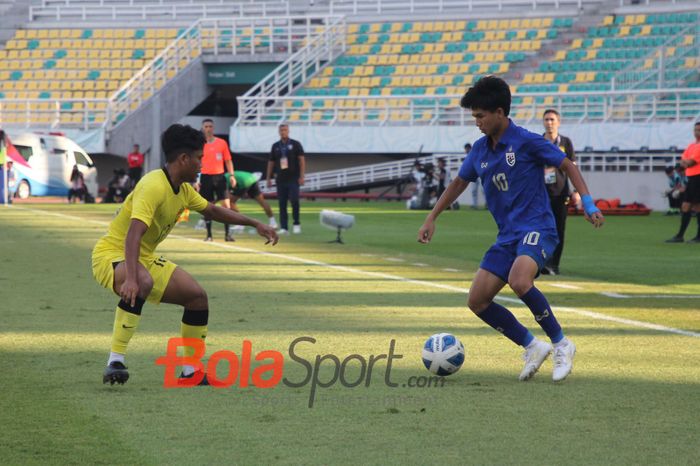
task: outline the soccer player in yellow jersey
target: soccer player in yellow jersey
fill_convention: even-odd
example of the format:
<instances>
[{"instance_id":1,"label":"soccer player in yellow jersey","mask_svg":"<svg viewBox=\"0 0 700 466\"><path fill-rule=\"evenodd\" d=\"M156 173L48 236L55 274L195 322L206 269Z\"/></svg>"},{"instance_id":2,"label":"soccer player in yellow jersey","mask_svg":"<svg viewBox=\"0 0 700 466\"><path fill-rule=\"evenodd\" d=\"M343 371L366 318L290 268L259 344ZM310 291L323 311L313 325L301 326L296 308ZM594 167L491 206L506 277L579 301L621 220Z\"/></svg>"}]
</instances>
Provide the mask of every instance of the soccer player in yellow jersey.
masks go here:
<instances>
[{"instance_id":1,"label":"soccer player in yellow jersey","mask_svg":"<svg viewBox=\"0 0 700 466\"><path fill-rule=\"evenodd\" d=\"M116 309L109 361L103 375L103 383L124 384L130 376L123 362L128 344L138 325L145 300L157 304L161 302L184 306L181 328L181 337L205 339L207 333L208 301L206 292L193 277L175 264L155 254L156 246L165 239L176 223L184 209L192 209L219 222L251 226L270 243L275 244L279 241L274 229L257 221L227 209L209 203L197 193L189 183L196 181L200 168L205 139L201 132L189 126L174 124L162 134L162 147L167 162L164 168L150 172L142 178L127 198L109 227L108 233L99 240L93 251L92 258L93 274L99 283L119 295L121 299ZM194 376L194 368L185 365L181 377L188 378ZM193 348L186 348L185 356L194 355ZM206 385L208 380L204 377L199 385Z\"/></svg>"}]
</instances>

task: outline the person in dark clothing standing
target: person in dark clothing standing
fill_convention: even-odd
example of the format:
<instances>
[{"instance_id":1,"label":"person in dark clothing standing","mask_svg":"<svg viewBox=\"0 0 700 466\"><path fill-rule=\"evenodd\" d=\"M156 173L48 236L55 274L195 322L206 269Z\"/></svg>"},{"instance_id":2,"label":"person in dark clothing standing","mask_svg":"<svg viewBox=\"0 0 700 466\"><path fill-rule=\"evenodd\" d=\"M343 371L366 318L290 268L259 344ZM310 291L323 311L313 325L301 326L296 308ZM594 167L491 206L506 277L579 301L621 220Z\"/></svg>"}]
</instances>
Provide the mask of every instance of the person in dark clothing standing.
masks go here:
<instances>
[{"instance_id":1,"label":"person in dark clothing standing","mask_svg":"<svg viewBox=\"0 0 700 466\"><path fill-rule=\"evenodd\" d=\"M554 214L559 239L559 243L554 252L541 272L544 274L559 275L559 267L564 245L566 223L568 206L571 196L567 175L560 168L545 166L545 181L553 214ZM559 134L560 118L559 112L553 109L546 109L543 115L543 122L545 130L544 137L565 153L567 158L574 162L576 158L572 142L569 138Z\"/></svg>"},{"instance_id":2,"label":"person in dark clothing standing","mask_svg":"<svg viewBox=\"0 0 700 466\"><path fill-rule=\"evenodd\" d=\"M304 186L305 166L304 150L300 142L289 138L289 128L287 124L280 124L279 129L280 140L275 142L272 146L267 168L266 184L269 189L272 183L272 177L274 172L279 205L280 227L280 234L288 234L288 220L287 203L290 202L292 206L293 224L293 233L300 234L301 230L299 214L300 209L299 200L300 186Z\"/></svg>"}]
</instances>

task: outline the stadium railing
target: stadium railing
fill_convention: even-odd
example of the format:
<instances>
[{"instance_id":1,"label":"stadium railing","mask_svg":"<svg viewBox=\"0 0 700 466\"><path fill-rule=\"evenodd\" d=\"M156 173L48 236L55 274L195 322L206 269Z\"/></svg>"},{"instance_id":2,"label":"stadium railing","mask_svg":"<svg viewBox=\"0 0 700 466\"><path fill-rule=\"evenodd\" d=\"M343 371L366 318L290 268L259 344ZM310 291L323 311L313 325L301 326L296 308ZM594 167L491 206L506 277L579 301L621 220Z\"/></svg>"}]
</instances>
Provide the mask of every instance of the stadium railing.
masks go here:
<instances>
[{"instance_id":1,"label":"stadium railing","mask_svg":"<svg viewBox=\"0 0 700 466\"><path fill-rule=\"evenodd\" d=\"M666 71L672 67L668 66L669 62L678 62L687 58L700 57L700 23L696 23L682 29L669 38L659 47L655 49L645 56L631 62L625 67L614 74L611 79L611 90L618 90L654 87L658 88L673 87L678 83L682 83L687 77L697 73L697 69L688 69L683 74L675 73L674 79L670 79ZM694 42L681 53L676 53L672 56L668 55L669 48L675 49L672 44L680 43L679 39L689 35L694 35ZM670 83L667 81L676 81Z\"/></svg>"},{"instance_id":2,"label":"stadium railing","mask_svg":"<svg viewBox=\"0 0 700 466\"><path fill-rule=\"evenodd\" d=\"M43 4L29 7L29 21L53 20L57 21L68 20L133 20L162 19L178 20L196 18L260 16L277 16L290 14L289 2L285 1L251 2L241 2L207 1L194 3L190 2L170 2L150 3L110 1L97 1L79 5L69 2L65 4L47 4L45 0Z\"/></svg>"},{"instance_id":3,"label":"stadium railing","mask_svg":"<svg viewBox=\"0 0 700 466\"><path fill-rule=\"evenodd\" d=\"M442 154L403 159L404 160L356 166L342 169L313 172L305 175L305 184L302 188L303 191L320 191L394 181L407 180L416 160L423 164L432 163L435 167L439 158L444 158L448 170L459 166L465 154ZM274 191L274 188L264 188L265 191Z\"/></svg>"},{"instance_id":4,"label":"stadium railing","mask_svg":"<svg viewBox=\"0 0 700 466\"><path fill-rule=\"evenodd\" d=\"M472 122L470 113L448 103L458 101L462 95L407 96L385 97L381 96L349 97L265 96L246 95L238 97L239 109L247 109L235 122L235 126L250 126L275 125L282 121L293 121L297 125L347 125L370 126L403 125L461 125ZM517 93L522 103L513 103L511 111L523 123L539 121L544 108L555 108L568 120L582 122L646 122L654 120L680 121L700 117L700 90L692 88L668 89L553 93L545 95L539 93ZM322 105L329 100L331 105Z\"/></svg>"},{"instance_id":5,"label":"stadium railing","mask_svg":"<svg viewBox=\"0 0 700 466\"><path fill-rule=\"evenodd\" d=\"M440 13L458 10L463 12L486 11L484 12L520 11L524 9L547 12L553 9L557 10L563 8L580 10L584 5L591 5L600 4L604 0L432 0L330 0L328 4L328 11L332 14L348 14L352 15L369 14L416 13L414 12Z\"/></svg>"},{"instance_id":6,"label":"stadium railing","mask_svg":"<svg viewBox=\"0 0 700 466\"><path fill-rule=\"evenodd\" d=\"M346 51L346 25L344 16L331 17L322 33L310 40L307 45L296 52L244 94L243 98L239 98L239 119L246 121L250 119L259 119L265 112L267 102L271 99L277 99L280 95L289 94L301 86L324 66Z\"/></svg>"},{"instance_id":7,"label":"stadium railing","mask_svg":"<svg viewBox=\"0 0 700 466\"><path fill-rule=\"evenodd\" d=\"M169 80L202 54L217 55L262 55L303 49L330 28L337 37L344 28L344 20L337 16L284 16L280 17L254 17L198 20L185 30L152 60L107 99L0 99L0 125L7 127L35 127L91 129L96 128L110 128L117 124L149 98ZM245 29L249 31L240 41L236 40L236 31ZM317 56L318 60L327 60L329 56ZM305 55L309 59L314 57Z\"/></svg>"},{"instance_id":8,"label":"stadium railing","mask_svg":"<svg viewBox=\"0 0 700 466\"><path fill-rule=\"evenodd\" d=\"M412 157L397 161L363 165L340 169L307 173L305 177L305 184L302 188L303 191L325 191L357 187L403 180L410 182L409 176L416 160L424 164L431 163L436 167L438 159L444 159L446 168L450 170L458 168L465 157L464 153L440 153L428 156ZM674 164L681 153L672 151L661 153L624 152L579 152L577 154L577 166L585 172L662 172L666 167ZM264 192L275 192L274 188L263 187Z\"/></svg>"}]
</instances>

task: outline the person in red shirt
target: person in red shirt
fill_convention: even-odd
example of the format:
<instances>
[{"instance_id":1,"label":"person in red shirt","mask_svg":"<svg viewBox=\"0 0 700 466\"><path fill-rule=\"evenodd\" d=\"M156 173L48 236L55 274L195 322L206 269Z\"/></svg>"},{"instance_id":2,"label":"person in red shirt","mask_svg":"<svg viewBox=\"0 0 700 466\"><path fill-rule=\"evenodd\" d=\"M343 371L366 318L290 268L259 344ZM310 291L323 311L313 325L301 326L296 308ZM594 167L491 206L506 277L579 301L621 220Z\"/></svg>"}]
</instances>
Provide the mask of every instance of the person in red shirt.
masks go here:
<instances>
[{"instance_id":1,"label":"person in red shirt","mask_svg":"<svg viewBox=\"0 0 700 466\"><path fill-rule=\"evenodd\" d=\"M231 187L235 188L235 180L231 154L227 142L214 136L214 121L206 118L202 123L202 131L206 140L203 152L199 192L206 200L212 203L221 202L225 208L230 209L230 202L227 191L227 185L224 173L229 173L231 181ZM212 241L212 220L205 216L204 220L206 225L207 235L204 241ZM234 241L229 224L225 224L225 241Z\"/></svg>"},{"instance_id":2,"label":"person in red shirt","mask_svg":"<svg viewBox=\"0 0 700 466\"><path fill-rule=\"evenodd\" d=\"M679 232L673 237L666 241L669 243L680 243L684 241L683 237L688 226L691 220L692 215L691 211L696 213L698 224L698 231L695 237L687 242L690 243L700 243L700 120L694 124L694 134L696 141L688 146L682 155L680 163L681 167L685 168L685 173L688 181L681 207L681 224Z\"/></svg>"},{"instance_id":3,"label":"person in red shirt","mask_svg":"<svg viewBox=\"0 0 700 466\"><path fill-rule=\"evenodd\" d=\"M144 154L140 153L140 148L138 144L134 144L132 152L127 156L127 161L129 170L128 174L133 186L135 186L141 178L143 169L144 161Z\"/></svg>"}]
</instances>

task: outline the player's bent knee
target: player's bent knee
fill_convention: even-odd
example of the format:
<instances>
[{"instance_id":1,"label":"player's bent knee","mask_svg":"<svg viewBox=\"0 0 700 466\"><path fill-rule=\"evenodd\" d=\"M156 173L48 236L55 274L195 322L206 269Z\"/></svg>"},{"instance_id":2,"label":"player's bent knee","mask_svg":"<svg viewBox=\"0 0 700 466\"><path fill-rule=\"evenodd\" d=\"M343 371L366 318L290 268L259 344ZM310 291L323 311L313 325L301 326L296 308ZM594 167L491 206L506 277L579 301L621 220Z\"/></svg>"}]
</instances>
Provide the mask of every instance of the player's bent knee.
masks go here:
<instances>
[{"instance_id":1,"label":"player's bent knee","mask_svg":"<svg viewBox=\"0 0 700 466\"><path fill-rule=\"evenodd\" d=\"M477 296L470 294L468 298L467 304L469 308L474 314L478 314L484 310L490 304L483 299Z\"/></svg>"},{"instance_id":2,"label":"player's bent knee","mask_svg":"<svg viewBox=\"0 0 700 466\"><path fill-rule=\"evenodd\" d=\"M139 294L141 298L145 299L151 292L153 288L154 284L153 278L151 276L148 272L144 270L139 275Z\"/></svg>"},{"instance_id":3,"label":"player's bent knee","mask_svg":"<svg viewBox=\"0 0 700 466\"><path fill-rule=\"evenodd\" d=\"M192 309L208 309L208 297L206 291L200 286L195 286L192 290L187 303L185 307Z\"/></svg>"},{"instance_id":4,"label":"player's bent knee","mask_svg":"<svg viewBox=\"0 0 700 466\"><path fill-rule=\"evenodd\" d=\"M514 292L519 296L526 294L533 285L532 280L528 279L520 278L517 278L509 280L509 285Z\"/></svg>"}]
</instances>

